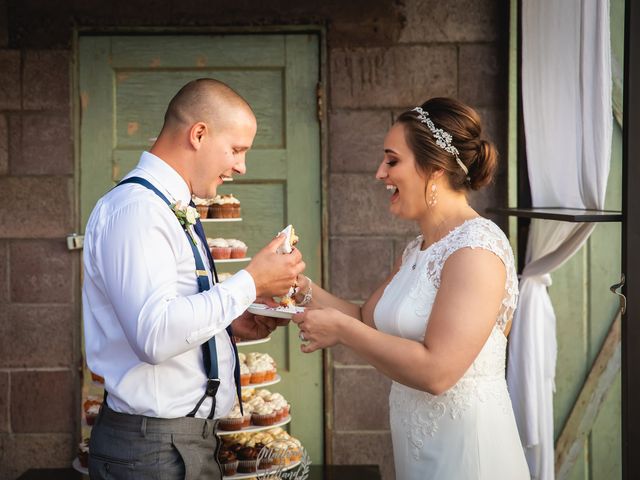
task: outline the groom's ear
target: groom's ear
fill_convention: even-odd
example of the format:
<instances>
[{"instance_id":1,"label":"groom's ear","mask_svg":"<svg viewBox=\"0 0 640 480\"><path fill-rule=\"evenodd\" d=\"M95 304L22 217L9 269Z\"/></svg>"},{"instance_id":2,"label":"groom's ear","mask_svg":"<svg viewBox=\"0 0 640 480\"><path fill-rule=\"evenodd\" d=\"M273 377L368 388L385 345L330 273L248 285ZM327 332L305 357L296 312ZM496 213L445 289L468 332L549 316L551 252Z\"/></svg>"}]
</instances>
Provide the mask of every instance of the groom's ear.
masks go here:
<instances>
[{"instance_id":1,"label":"groom's ear","mask_svg":"<svg viewBox=\"0 0 640 480\"><path fill-rule=\"evenodd\" d=\"M202 144L203 138L207 132L208 129L207 126L204 122L197 122L190 128L189 133L189 141L191 145L195 150L199 150Z\"/></svg>"}]
</instances>

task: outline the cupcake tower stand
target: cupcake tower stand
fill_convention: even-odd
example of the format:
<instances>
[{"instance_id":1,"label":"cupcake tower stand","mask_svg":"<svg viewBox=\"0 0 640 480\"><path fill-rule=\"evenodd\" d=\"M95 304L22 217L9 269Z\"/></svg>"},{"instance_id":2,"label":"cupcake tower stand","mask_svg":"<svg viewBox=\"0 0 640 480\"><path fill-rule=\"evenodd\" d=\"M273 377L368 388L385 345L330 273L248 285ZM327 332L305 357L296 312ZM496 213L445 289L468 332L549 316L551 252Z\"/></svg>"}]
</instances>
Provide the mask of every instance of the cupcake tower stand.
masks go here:
<instances>
[{"instance_id":1,"label":"cupcake tower stand","mask_svg":"<svg viewBox=\"0 0 640 480\"><path fill-rule=\"evenodd\" d=\"M229 431L218 429L216 433L219 436L232 435L240 433L250 433L267 430L286 425L292 420L290 415L282 420L272 425L264 426L256 426L252 425L239 430ZM260 469L256 472L246 473L238 473L234 475L225 476L224 479L234 480L254 478L267 474L271 471L275 471L275 467L271 469ZM279 383L281 380L281 376L277 374L273 380L268 381L258 384L251 384L246 386L242 386L242 389L258 389ZM259 340L243 341L236 342L238 347L247 347L269 342L270 336ZM200 220L204 223L225 222L235 222L242 221L242 218L207 218ZM233 259L215 259L216 265L237 262L245 262L251 260L251 257ZM293 469L299 465L301 461L296 461L284 466L280 466L278 471L283 471Z\"/></svg>"},{"instance_id":2,"label":"cupcake tower stand","mask_svg":"<svg viewBox=\"0 0 640 480\"><path fill-rule=\"evenodd\" d=\"M218 429L216 433L218 436L231 435L242 433L250 433L272 429L277 427L281 427L291 422L291 415L272 425L264 426L251 426L233 431L226 431ZM234 475L222 477L225 479L234 480L254 478L264 475L268 475L270 471L275 471L275 466L274 468L262 470L262 469L249 473L238 473ZM276 375L275 379L259 384L250 384L242 387L243 390L252 388L256 389L263 388L281 382L281 375ZM268 342L271 338L269 337L263 339L250 341L243 341L237 342L237 347L246 347ZM298 466L302 462L296 461L285 466L281 466L278 470L283 471L290 470Z\"/></svg>"}]
</instances>

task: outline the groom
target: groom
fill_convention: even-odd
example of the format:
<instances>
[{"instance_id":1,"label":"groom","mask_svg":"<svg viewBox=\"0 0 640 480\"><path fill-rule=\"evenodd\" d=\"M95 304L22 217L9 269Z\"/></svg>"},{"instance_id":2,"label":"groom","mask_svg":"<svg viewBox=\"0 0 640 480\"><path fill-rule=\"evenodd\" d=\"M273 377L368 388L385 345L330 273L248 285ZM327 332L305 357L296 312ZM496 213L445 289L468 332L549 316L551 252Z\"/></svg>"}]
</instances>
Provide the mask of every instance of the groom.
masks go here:
<instances>
[{"instance_id":1,"label":"groom","mask_svg":"<svg viewBox=\"0 0 640 480\"><path fill-rule=\"evenodd\" d=\"M201 224L186 209L193 195L204 198L214 197L224 178L246 173L245 156L253 142L257 129L255 116L246 101L224 83L211 79L200 79L187 83L172 99L166 111L163 128L151 150L143 153L136 168L116 187L99 200L90 217L85 231L83 305L86 354L89 369L105 378L105 402L91 434L89 468L91 478L146 479L160 478L217 479L223 476L216 461L215 419L229 413L239 393L239 361L231 334L246 338L265 337L278 325L274 319L250 315L245 309L258 298L284 295L304 268L299 250L290 255L277 255L276 250L285 238L277 237L257 254L246 268L219 285Z\"/></svg>"}]
</instances>

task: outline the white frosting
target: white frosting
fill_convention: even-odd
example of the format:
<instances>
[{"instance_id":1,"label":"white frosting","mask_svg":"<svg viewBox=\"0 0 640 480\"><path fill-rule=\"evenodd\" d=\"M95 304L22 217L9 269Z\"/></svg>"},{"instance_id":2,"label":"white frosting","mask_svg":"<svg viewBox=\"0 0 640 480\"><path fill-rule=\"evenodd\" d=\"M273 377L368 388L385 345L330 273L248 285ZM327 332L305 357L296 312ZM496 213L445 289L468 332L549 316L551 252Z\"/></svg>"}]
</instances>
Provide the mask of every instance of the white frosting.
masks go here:
<instances>
[{"instance_id":1,"label":"white frosting","mask_svg":"<svg viewBox=\"0 0 640 480\"><path fill-rule=\"evenodd\" d=\"M229 246L226 240L222 238L217 238L213 239L207 238L207 241L209 248L225 248L229 247Z\"/></svg>"}]
</instances>

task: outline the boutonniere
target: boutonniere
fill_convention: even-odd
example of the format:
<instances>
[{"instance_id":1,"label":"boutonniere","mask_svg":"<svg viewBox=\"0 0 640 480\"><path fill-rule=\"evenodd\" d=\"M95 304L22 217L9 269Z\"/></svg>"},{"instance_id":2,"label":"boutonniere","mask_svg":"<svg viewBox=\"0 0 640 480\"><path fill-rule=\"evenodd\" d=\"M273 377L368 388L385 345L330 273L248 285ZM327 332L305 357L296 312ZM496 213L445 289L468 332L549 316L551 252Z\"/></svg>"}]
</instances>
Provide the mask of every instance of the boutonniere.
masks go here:
<instances>
[{"instance_id":1,"label":"boutonniere","mask_svg":"<svg viewBox=\"0 0 640 480\"><path fill-rule=\"evenodd\" d=\"M188 227L195 225L197 220L200 216L196 209L197 208L192 207L179 201L170 206L172 210L176 216L178 220L185 230L189 235L194 245L198 245L193 235L193 230Z\"/></svg>"}]
</instances>

